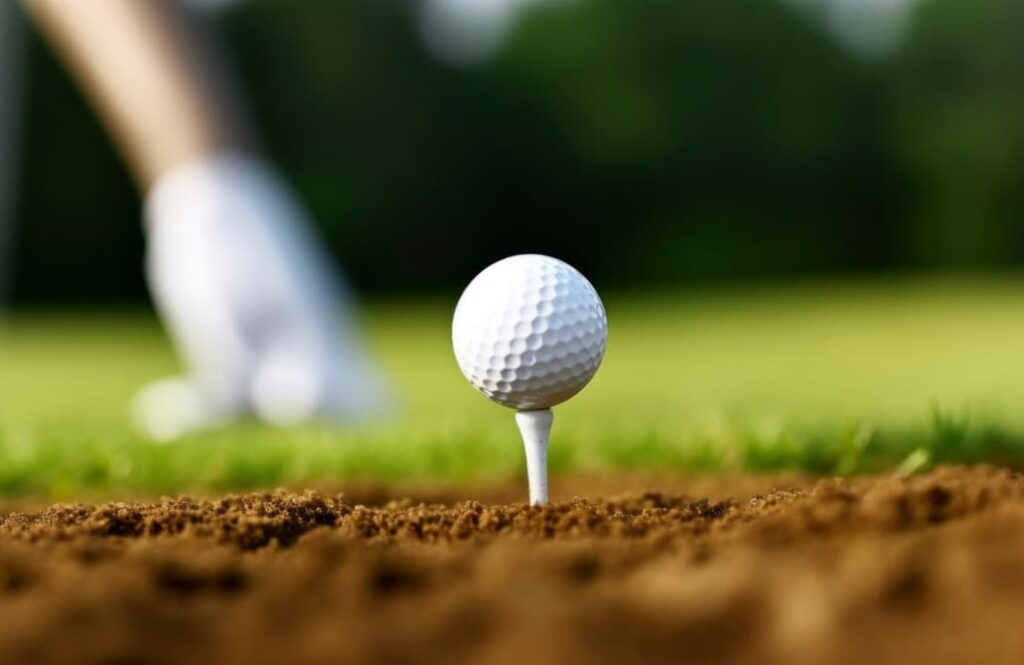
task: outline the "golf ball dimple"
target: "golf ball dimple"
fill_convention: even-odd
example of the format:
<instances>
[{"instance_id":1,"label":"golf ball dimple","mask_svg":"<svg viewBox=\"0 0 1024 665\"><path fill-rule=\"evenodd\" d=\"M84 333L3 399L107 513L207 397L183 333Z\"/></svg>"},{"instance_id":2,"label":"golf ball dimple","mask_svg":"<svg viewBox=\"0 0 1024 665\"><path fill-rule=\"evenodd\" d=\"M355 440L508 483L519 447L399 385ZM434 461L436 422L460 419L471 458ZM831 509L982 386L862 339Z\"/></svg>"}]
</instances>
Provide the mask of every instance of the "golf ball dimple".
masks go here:
<instances>
[{"instance_id":1,"label":"golf ball dimple","mask_svg":"<svg viewBox=\"0 0 1024 665\"><path fill-rule=\"evenodd\" d=\"M531 254L506 258L488 267L472 281L461 296L454 315L452 337L455 355L461 371L476 389L497 403L521 410L546 409L565 401L581 390L594 376L604 356L607 338L607 321L605 309L594 287L576 270L562 261L546 256Z\"/></svg>"}]
</instances>

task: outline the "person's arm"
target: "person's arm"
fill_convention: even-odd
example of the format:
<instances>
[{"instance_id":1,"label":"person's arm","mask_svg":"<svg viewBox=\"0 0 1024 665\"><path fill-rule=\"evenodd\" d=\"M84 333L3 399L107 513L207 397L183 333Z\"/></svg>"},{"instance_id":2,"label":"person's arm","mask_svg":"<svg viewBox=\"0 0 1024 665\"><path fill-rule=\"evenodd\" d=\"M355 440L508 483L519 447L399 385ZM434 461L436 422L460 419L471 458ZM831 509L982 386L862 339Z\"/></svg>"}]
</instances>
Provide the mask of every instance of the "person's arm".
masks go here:
<instances>
[{"instance_id":1,"label":"person's arm","mask_svg":"<svg viewBox=\"0 0 1024 665\"><path fill-rule=\"evenodd\" d=\"M184 7L169 0L23 0L41 27L65 58L118 142L142 189L147 248L146 273L155 304L187 368L187 376L156 381L139 392L132 411L143 431L164 441L252 413L273 424L289 424L317 417L346 422L371 416L388 407L386 384L363 347L352 321L351 306L304 206L275 168L254 150L254 133L213 38Z\"/></svg>"},{"instance_id":2,"label":"person's arm","mask_svg":"<svg viewBox=\"0 0 1024 665\"><path fill-rule=\"evenodd\" d=\"M114 136L141 188L146 191L159 175L179 165L212 153L251 151L254 145L251 123L241 104L215 39L181 3L164 0L22 0L30 15L65 59Z\"/></svg>"}]
</instances>

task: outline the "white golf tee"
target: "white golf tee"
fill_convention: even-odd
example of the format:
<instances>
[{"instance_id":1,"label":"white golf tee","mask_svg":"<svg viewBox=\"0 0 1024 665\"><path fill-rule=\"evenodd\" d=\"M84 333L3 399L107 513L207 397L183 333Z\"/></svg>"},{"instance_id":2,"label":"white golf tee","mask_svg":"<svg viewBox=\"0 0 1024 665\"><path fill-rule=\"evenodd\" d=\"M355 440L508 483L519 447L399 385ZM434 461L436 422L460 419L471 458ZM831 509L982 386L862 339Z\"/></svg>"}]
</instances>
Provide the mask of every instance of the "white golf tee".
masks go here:
<instances>
[{"instance_id":1,"label":"white golf tee","mask_svg":"<svg viewBox=\"0 0 1024 665\"><path fill-rule=\"evenodd\" d=\"M553 421L553 413L549 408L539 410L525 410L517 411L515 418L523 440L526 454L529 489L530 505L542 505L548 502L548 493L547 451L550 433Z\"/></svg>"}]
</instances>

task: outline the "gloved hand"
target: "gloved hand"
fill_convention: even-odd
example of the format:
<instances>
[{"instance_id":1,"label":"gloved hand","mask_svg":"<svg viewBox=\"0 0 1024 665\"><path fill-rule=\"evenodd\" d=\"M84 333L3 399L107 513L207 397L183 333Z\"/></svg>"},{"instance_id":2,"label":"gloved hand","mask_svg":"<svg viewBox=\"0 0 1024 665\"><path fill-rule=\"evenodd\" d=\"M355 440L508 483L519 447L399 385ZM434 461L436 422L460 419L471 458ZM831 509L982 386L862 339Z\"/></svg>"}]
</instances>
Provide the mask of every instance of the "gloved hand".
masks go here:
<instances>
[{"instance_id":1,"label":"gloved hand","mask_svg":"<svg viewBox=\"0 0 1024 665\"><path fill-rule=\"evenodd\" d=\"M148 244L147 277L155 304L188 372L186 377L158 381L141 390L132 407L137 424L152 437L166 441L195 430L251 414L273 424L286 425L314 418L351 422L377 416L386 410L390 398L382 376L368 356L355 329L350 300L313 233L305 211L272 168L257 158L235 155L218 155L177 167L159 178L147 195L144 210Z\"/></svg>"}]
</instances>

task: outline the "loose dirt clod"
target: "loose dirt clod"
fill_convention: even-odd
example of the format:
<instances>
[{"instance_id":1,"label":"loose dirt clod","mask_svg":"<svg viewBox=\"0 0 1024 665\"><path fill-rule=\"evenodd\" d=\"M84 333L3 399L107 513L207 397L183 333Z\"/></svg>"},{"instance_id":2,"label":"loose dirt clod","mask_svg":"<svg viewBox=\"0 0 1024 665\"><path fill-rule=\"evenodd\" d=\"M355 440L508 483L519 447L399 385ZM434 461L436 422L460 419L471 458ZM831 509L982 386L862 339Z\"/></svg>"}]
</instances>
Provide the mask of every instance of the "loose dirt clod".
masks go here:
<instances>
[{"instance_id":1,"label":"loose dirt clod","mask_svg":"<svg viewBox=\"0 0 1024 665\"><path fill-rule=\"evenodd\" d=\"M605 499L575 499L541 508L522 505L424 504L402 499L368 507L338 496L280 491L210 500L174 499L151 502L51 506L38 512L0 515L0 663L362 663L749 662L753 663L1024 662L1024 477L1005 469L947 468L912 478L884 477L796 482L750 497L723 479L713 496L742 498L713 500L656 492L633 492Z\"/></svg>"}]
</instances>

